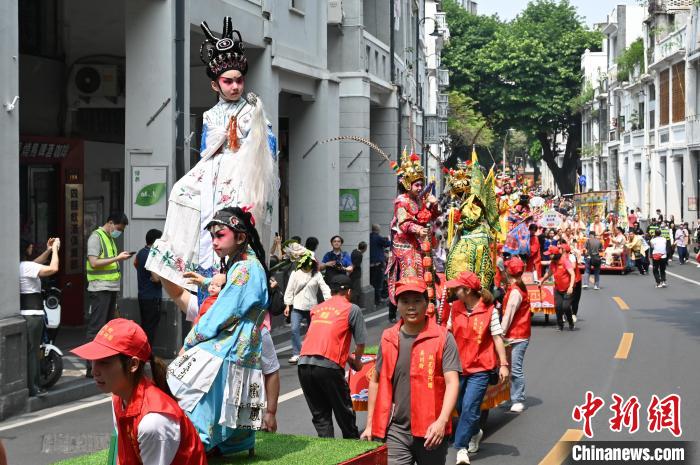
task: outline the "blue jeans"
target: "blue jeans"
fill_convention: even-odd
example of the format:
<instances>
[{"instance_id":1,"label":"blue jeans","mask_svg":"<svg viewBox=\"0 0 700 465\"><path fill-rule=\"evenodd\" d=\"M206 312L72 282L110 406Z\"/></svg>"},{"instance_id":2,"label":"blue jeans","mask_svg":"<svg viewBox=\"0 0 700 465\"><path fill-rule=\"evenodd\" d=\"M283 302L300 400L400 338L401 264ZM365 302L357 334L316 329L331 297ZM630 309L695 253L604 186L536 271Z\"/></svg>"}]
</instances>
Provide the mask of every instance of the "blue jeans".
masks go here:
<instances>
[{"instance_id":1,"label":"blue jeans","mask_svg":"<svg viewBox=\"0 0 700 465\"><path fill-rule=\"evenodd\" d=\"M460 414L455 434L454 447L457 449L467 448L469 441L479 430L480 413L480 408L488 386L489 372L478 372L471 375L460 377L460 387L457 407Z\"/></svg>"},{"instance_id":2,"label":"blue jeans","mask_svg":"<svg viewBox=\"0 0 700 465\"><path fill-rule=\"evenodd\" d=\"M512 365L511 376L511 400L513 403L525 401L525 379L523 369L524 356L529 343L529 339L524 341L511 344L512 349L511 358Z\"/></svg>"},{"instance_id":3,"label":"blue jeans","mask_svg":"<svg viewBox=\"0 0 700 465\"><path fill-rule=\"evenodd\" d=\"M587 286L589 285L589 277L592 269L594 276L594 280L595 286L599 287L600 281L600 263L596 266L591 266L591 259L589 256L585 261L586 264L583 281L583 284Z\"/></svg>"},{"instance_id":4,"label":"blue jeans","mask_svg":"<svg viewBox=\"0 0 700 465\"><path fill-rule=\"evenodd\" d=\"M292 309L290 317L291 321L291 335L292 351L292 355L298 356L300 353L302 343L301 338L301 326L302 318L306 320L307 324L310 324L311 319L310 316L310 311L303 311L295 309Z\"/></svg>"}]
</instances>

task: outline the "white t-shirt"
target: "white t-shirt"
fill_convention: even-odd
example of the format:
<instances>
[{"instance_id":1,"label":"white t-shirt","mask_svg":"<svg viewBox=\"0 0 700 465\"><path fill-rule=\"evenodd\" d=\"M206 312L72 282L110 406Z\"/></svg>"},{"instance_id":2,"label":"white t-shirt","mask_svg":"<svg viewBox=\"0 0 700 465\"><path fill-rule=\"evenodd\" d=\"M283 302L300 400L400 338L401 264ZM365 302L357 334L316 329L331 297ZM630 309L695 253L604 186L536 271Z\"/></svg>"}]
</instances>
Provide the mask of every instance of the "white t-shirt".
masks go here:
<instances>
[{"instance_id":1,"label":"white t-shirt","mask_svg":"<svg viewBox=\"0 0 700 465\"><path fill-rule=\"evenodd\" d=\"M39 273L44 265L31 261L22 261L19 266L20 288L20 294L28 294L41 293L41 281L39 277Z\"/></svg>"},{"instance_id":2,"label":"white t-shirt","mask_svg":"<svg viewBox=\"0 0 700 465\"><path fill-rule=\"evenodd\" d=\"M658 236L651 239L652 256L654 254L661 254L662 258L666 258L666 239L661 236Z\"/></svg>"}]
</instances>

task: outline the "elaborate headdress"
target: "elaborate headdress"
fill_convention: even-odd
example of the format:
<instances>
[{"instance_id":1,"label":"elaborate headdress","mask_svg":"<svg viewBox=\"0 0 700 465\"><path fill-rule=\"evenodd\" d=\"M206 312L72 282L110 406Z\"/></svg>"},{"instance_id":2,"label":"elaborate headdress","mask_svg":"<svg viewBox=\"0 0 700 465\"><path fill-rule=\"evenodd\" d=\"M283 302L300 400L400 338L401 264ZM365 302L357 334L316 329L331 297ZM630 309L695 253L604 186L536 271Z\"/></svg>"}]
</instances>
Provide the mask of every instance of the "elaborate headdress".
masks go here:
<instances>
[{"instance_id":1,"label":"elaborate headdress","mask_svg":"<svg viewBox=\"0 0 700 465\"><path fill-rule=\"evenodd\" d=\"M462 196L470 193L471 182L470 181L470 173L469 164L460 161L457 165L457 169L446 169L448 187L451 195L456 196Z\"/></svg>"},{"instance_id":2,"label":"elaborate headdress","mask_svg":"<svg viewBox=\"0 0 700 465\"><path fill-rule=\"evenodd\" d=\"M226 16L223 22L223 33L220 39L214 36L206 22L200 24L206 38L200 48L200 58L207 67L207 74L213 81L223 73L230 70L238 70L242 75L246 74L248 67L247 59L244 53L244 48L241 35L239 31L233 29L231 17ZM238 38L234 40L234 32Z\"/></svg>"},{"instance_id":3,"label":"elaborate headdress","mask_svg":"<svg viewBox=\"0 0 700 465\"><path fill-rule=\"evenodd\" d=\"M416 154L412 154L409 156L405 149L401 157L401 163L400 167L395 161L391 161L391 166L397 173L400 177L400 182L407 191L411 189L411 185L415 182L424 179L424 170L420 162L420 157Z\"/></svg>"}]
</instances>

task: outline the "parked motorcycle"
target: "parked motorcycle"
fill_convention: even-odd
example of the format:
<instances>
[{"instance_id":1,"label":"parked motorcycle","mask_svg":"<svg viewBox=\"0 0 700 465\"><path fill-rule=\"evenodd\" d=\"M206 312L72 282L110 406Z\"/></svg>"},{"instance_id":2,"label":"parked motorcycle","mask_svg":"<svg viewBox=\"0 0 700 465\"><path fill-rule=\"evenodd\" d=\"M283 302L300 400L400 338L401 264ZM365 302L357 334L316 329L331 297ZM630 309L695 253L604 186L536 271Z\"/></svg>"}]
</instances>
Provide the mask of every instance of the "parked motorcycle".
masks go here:
<instances>
[{"instance_id":1,"label":"parked motorcycle","mask_svg":"<svg viewBox=\"0 0 700 465\"><path fill-rule=\"evenodd\" d=\"M58 331L61 319L61 296L62 292L58 287L50 286L42 290L45 314L45 326L40 347L40 375L39 384L41 388L47 389L54 385L61 377L63 370L62 351L54 344Z\"/></svg>"}]
</instances>

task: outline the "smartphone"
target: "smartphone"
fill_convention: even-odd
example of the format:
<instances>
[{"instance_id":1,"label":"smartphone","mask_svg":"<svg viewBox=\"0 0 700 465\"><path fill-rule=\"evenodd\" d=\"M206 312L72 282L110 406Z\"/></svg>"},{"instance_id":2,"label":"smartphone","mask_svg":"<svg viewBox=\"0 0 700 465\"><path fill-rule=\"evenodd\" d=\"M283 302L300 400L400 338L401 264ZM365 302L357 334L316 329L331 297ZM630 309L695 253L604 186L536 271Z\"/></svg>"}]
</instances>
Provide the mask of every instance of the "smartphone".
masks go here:
<instances>
[{"instance_id":1,"label":"smartphone","mask_svg":"<svg viewBox=\"0 0 700 465\"><path fill-rule=\"evenodd\" d=\"M135 251L134 251L127 252L131 255L135 255L138 253Z\"/></svg>"}]
</instances>

